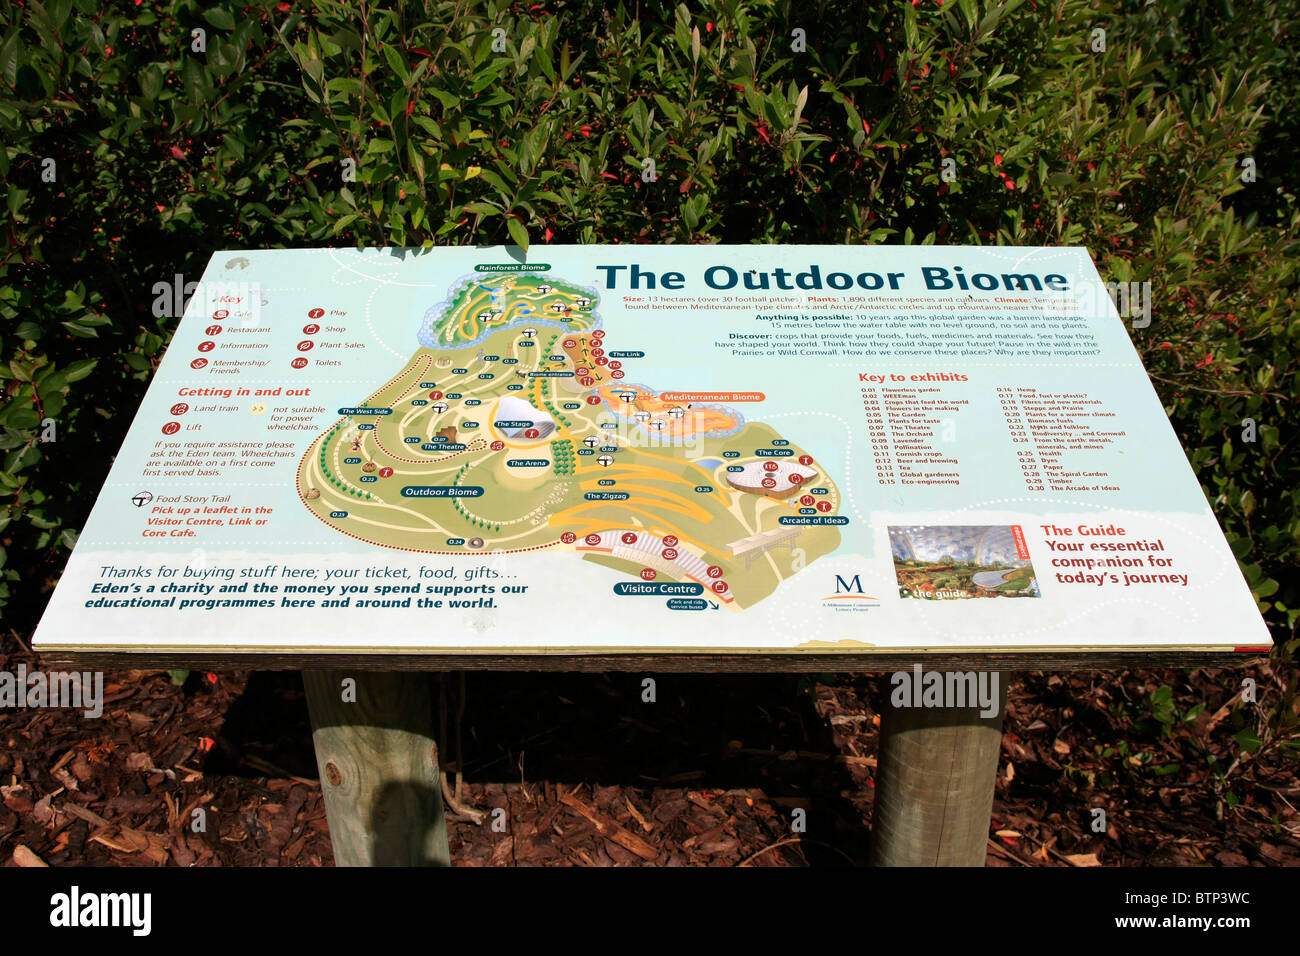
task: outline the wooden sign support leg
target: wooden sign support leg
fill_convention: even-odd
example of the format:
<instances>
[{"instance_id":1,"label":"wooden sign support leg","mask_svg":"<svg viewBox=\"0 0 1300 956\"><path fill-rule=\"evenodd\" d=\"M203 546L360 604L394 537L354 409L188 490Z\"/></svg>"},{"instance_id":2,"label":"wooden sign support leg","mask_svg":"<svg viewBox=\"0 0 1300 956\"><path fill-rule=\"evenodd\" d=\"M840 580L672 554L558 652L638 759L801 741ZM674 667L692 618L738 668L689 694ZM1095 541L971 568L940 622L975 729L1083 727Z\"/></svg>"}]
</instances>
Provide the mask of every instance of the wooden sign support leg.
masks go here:
<instances>
[{"instance_id":1,"label":"wooden sign support leg","mask_svg":"<svg viewBox=\"0 0 1300 956\"><path fill-rule=\"evenodd\" d=\"M304 671L314 741L336 866L449 866L449 854L434 736L434 709L429 674L417 672L384 673L361 671Z\"/></svg>"},{"instance_id":2,"label":"wooden sign support leg","mask_svg":"<svg viewBox=\"0 0 1300 956\"><path fill-rule=\"evenodd\" d=\"M1000 744L1008 674L998 674L997 715L982 718L979 708L897 707L888 704L882 719L873 819L872 864L879 866L984 866Z\"/></svg>"}]
</instances>

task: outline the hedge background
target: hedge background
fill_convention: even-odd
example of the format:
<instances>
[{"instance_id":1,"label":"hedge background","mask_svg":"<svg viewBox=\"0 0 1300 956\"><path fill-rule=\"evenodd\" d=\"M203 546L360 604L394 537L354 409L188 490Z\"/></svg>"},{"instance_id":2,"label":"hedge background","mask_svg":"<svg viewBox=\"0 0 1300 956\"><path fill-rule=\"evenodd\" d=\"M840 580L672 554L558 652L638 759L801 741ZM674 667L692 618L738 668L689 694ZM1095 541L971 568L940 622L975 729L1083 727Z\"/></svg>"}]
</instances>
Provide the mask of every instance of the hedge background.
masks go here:
<instances>
[{"instance_id":1,"label":"hedge background","mask_svg":"<svg viewBox=\"0 0 1300 956\"><path fill-rule=\"evenodd\" d=\"M18 631L34 625L177 321L153 316L154 283L198 279L213 248L567 242L752 242L1088 245L1105 279L1152 282L1152 324L1131 334L1285 657L1295 654L1300 591L1295 440L1297 180L1297 5L1263 0L1239 10L1230 0L1134 2L926 0L891 2L637 4L637 12L590 3L416 2L390 4L254 2L13 0L0 44L0 112L6 246L0 269L0 372L4 385L0 533L0 610ZM658 182L641 182L642 158L655 158ZM943 159L956 160L956 182L940 179ZM356 182L342 181L342 160L356 161ZM42 442L44 420L53 420L57 441Z\"/></svg>"}]
</instances>

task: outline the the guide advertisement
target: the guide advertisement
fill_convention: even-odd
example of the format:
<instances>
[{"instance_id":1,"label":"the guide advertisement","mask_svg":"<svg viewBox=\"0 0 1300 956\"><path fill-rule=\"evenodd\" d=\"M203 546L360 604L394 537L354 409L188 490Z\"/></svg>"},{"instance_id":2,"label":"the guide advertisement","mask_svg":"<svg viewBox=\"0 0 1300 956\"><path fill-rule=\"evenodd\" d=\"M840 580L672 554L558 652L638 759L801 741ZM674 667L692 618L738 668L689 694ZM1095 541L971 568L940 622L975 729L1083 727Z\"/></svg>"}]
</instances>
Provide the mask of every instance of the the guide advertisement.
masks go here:
<instances>
[{"instance_id":1,"label":"the guide advertisement","mask_svg":"<svg viewBox=\"0 0 1300 956\"><path fill-rule=\"evenodd\" d=\"M1086 250L1079 248L602 245L386 250L219 251L198 284L160 283L159 303L188 303L35 637L38 650L450 651L455 653L776 652L1178 648L1225 650L1268 645L1267 629L1135 351L1134 344Z\"/></svg>"}]
</instances>

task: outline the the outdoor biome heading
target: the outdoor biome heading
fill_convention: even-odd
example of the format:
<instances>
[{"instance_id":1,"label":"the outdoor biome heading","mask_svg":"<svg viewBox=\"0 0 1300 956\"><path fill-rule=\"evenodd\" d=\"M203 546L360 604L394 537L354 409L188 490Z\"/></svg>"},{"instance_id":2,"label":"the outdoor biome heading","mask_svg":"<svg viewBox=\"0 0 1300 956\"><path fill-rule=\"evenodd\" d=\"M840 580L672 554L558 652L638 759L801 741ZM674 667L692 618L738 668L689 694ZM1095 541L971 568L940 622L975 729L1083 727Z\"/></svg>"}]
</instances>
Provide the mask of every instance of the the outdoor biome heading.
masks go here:
<instances>
[{"instance_id":1,"label":"the outdoor biome heading","mask_svg":"<svg viewBox=\"0 0 1300 956\"><path fill-rule=\"evenodd\" d=\"M853 274L838 271L824 274L819 266L810 264L804 272L777 268L768 272L755 269L740 270L724 265L713 265L704 270L703 281L709 288L719 290L742 288L746 290L840 290L857 289L872 291L887 289L901 291L907 272L864 272ZM981 272L967 274L961 265L952 267L922 266L919 271L926 290L1033 291L1067 292L1070 286L1069 279L1061 274L1011 273L994 274ZM625 265L597 265L596 269L603 270L607 289L619 289L619 279L624 278L626 290L681 290L686 282L684 273L672 271L657 273L644 270L637 264Z\"/></svg>"}]
</instances>

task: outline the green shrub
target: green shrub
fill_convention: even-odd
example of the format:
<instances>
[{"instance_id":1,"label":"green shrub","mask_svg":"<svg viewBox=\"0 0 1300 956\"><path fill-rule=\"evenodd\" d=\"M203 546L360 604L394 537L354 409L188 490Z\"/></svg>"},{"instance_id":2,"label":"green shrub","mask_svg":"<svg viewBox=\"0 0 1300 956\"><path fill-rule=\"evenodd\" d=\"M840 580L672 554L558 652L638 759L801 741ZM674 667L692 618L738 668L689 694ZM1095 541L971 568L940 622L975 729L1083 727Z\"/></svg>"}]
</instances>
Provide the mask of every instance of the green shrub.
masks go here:
<instances>
[{"instance_id":1,"label":"green shrub","mask_svg":"<svg viewBox=\"0 0 1300 956\"><path fill-rule=\"evenodd\" d=\"M8 248L0 268L0 348L5 349L1 534L6 553L0 602L21 588L20 624L30 623L76 535L175 322L153 316L154 283L197 278L213 248L567 242L773 242L1088 245L1106 279L1153 283L1153 322L1132 335L1271 624L1289 634L1300 606L1295 454L1286 454L1295 425L1295 173L1285 154L1296 125L1294 5L1264 1L1235 18L1227 0L1173 0L1158 7L1063 0L981 5L972 0L875 5L708 2L696 9L640 2L639 15L593 3L398 3L395 10L339 4L153 2L109 9L91 0L27 0L0 39L0 114ZM39 442L42 419L54 419L58 441ZM1255 158L1259 180L1242 183L1241 161ZM206 51L192 50L193 29L206 30ZM1257 442L1242 441L1245 420L1256 422ZM1094 51L1095 28L1106 29L1106 51ZM656 180L643 181L644 160L654 159ZM807 50L793 49L795 29L805 31ZM956 181L943 178L944 159L955 161ZM57 180L41 179L52 158Z\"/></svg>"}]
</instances>

